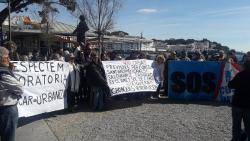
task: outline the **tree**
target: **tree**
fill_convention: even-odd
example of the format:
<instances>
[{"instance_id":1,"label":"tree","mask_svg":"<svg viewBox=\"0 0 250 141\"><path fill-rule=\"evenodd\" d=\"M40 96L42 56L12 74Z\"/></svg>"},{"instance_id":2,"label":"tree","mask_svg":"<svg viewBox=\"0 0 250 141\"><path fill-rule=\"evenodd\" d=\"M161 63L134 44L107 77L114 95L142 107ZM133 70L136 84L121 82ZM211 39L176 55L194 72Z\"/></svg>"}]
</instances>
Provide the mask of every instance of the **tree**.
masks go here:
<instances>
[{"instance_id":1,"label":"tree","mask_svg":"<svg viewBox=\"0 0 250 141\"><path fill-rule=\"evenodd\" d=\"M45 0L11 0L10 6L11 8L11 12L22 12L22 10L27 10L27 6L28 6L32 4L44 4ZM73 11L75 10L76 4L75 0L49 0L49 3L47 4L58 4L63 6L67 8L68 10ZM8 16L9 15L8 6L6 6L0 13L0 24L2 25L5 20Z\"/></svg>"},{"instance_id":2,"label":"tree","mask_svg":"<svg viewBox=\"0 0 250 141\"><path fill-rule=\"evenodd\" d=\"M103 35L113 28L114 24L114 18L121 6L121 0L81 0L80 2L79 0L76 8L76 12L74 14L78 16L80 15L84 15L87 23L97 34L98 36L98 41L99 47L100 47L104 46L101 44L102 38L103 40Z\"/></svg>"}]
</instances>

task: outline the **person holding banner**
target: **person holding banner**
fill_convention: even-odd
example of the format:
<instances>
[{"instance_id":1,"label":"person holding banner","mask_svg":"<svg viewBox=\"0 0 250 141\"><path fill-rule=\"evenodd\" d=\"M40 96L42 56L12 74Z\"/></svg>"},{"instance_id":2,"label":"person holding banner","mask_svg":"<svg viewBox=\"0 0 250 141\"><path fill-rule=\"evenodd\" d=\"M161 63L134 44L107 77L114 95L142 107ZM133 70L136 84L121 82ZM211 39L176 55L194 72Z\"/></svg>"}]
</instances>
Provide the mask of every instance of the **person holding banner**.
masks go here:
<instances>
[{"instance_id":1,"label":"person holding banner","mask_svg":"<svg viewBox=\"0 0 250 141\"><path fill-rule=\"evenodd\" d=\"M164 90L166 97L168 94L168 65L170 61L172 61L176 60L176 61L180 60L177 56L176 52L174 50L173 53L172 51L168 57L166 57L166 60L164 64L164 72L163 73L164 77L163 75L164 79L163 84Z\"/></svg>"},{"instance_id":2,"label":"person holding banner","mask_svg":"<svg viewBox=\"0 0 250 141\"><path fill-rule=\"evenodd\" d=\"M107 96L110 95L109 88L106 78L104 69L101 61L100 58L96 52L91 52L90 57L91 61L90 63L86 68L86 79L90 88L90 102L93 110L102 110L104 106L104 102Z\"/></svg>"},{"instance_id":3,"label":"person holding banner","mask_svg":"<svg viewBox=\"0 0 250 141\"><path fill-rule=\"evenodd\" d=\"M71 113L74 109L73 110L74 106L76 103L80 103L79 100L81 99L79 94L80 78L80 70L78 66L78 65L75 64L75 55L74 57L73 53L69 53L71 54L66 55L65 60L71 64L72 66L71 70L70 71L68 79L67 96L68 109Z\"/></svg>"},{"instance_id":4,"label":"person holding banner","mask_svg":"<svg viewBox=\"0 0 250 141\"><path fill-rule=\"evenodd\" d=\"M15 141L15 134L18 122L18 112L17 105L18 101L23 93L22 87L12 72L13 66L10 62L10 59L9 52L6 48L2 47L0 47L0 131L1 141Z\"/></svg>"},{"instance_id":5,"label":"person holding banner","mask_svg":"<svg viewBox=\"0 0 250 141\"><path fill-rule=\"evenodd\" d=\"M233 124L232 128L233 132L232 131L233 135L232 141L239 141L241 137L241 123L243 119L245 129L248 139L248 141L250 141L250 94L249 90L250 78L250 56L247 56L244 63L244 70L237 74L233 80L229 82L228 87L232 89L235 89L235 92L233 96L232 105L232 114Z\"/></svg>"},{"instance_id":6,"label":"person holding banner","mask_svg":"<svg viewBox=\"0 0 250 141\"><path fill-rule=\"evenodd\" d=\"M163 55L159 55L156 57L156 61L154 62L153 62L152 66L154 69L154 76L155 80L158 85L156 92L157 93L154 93L151 97L151 99L155 99L159 98L156 96L163 97L165 96L161 95L160 96L160 91L163 87L164 76L163 72L164 74L164 67L165 57Z\"/></svg>"}]
</instances>

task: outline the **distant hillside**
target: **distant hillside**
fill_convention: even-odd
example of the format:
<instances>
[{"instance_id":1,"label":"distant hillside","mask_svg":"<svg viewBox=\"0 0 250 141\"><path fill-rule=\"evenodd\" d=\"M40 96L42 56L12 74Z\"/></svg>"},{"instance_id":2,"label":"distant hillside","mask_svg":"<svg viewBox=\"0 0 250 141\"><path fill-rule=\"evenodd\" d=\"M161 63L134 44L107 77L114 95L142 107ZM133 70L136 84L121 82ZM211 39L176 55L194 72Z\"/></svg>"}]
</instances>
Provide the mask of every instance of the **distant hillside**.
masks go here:
<instances>
[{"instance_id":1,"label":"distant hillside","mask_svg":"<svg viewBox=\"0 0 250 141\"><path fill-rule=\"evenodd\" d=\"M190 39L184 40L186 39L174 39L173 38L164 40L153 39L153 41L161 42L166 44L167 43L169 45L173 45L182 44L186 45L191 44L195 42L204 42L208 41L211 48L215 49L216 50L225 50L223 51L227 52L229 51L229 47L221 45L220 43L209 41L211 40L206 39L200 40Z\"/></svg>"}]
</instances>

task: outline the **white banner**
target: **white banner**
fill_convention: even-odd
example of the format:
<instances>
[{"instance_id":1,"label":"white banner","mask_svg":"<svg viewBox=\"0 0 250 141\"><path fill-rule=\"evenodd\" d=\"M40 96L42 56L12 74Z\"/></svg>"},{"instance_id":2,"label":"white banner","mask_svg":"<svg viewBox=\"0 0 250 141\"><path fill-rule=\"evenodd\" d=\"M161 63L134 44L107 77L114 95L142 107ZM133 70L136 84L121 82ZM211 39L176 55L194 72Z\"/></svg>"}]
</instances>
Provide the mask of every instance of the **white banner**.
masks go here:
<instances>
[{"instance_id":1,"label":"white banner","mask_svg":"<svg viewBox=\"0 0 250 141\"><path fill-rule=\"evenodd\" d=\"M156 91L157 87L157 85L154 79L153 74L153 70L152 65L153 61L151 60L123 60L121 61L103 61L103 67L104 67L108 83L109 86L111 91L111 95L113 96L121 94L139 92L145 92Z\"/></svg>"},{"instance_id":2,"label":"white banner","mask_svg":"<svg viewBox=\"0 0 250 141\"><path fill-rule=\"evenodd\" d=\"M14 71L15 75L23 87L24 89L24 93L23 97L19 100L18 107L19 113L19 117L27 117L43 113L50 112L63 109L67 107L66 97L65 99L66 93L65 89L66 87L67 79L71 65L67 63L54 61L50 61L48 62L13 62L15 67Z\"/></svg>"}]
</instances>

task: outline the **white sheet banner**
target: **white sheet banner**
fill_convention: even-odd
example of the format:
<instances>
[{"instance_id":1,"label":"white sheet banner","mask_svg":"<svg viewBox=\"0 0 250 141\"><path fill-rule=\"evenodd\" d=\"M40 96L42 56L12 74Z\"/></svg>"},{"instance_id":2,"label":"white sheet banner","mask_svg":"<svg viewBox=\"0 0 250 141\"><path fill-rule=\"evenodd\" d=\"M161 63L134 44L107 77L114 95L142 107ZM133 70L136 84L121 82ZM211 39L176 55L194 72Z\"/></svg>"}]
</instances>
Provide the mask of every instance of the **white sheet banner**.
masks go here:
<instances>
[{"instance_id":1,"label":"white sheet banner","mask_svg":"<svg viewBox=\"0 0 250 141\"><path fill-rule=\"evenodd\" d=\"M14 72L17 78L22 85L24 89L24 93L23 97L19 100L18 107L19 113L19 117L27 117L43 113L50 112L63 109L67 107L67 104L65 99L66 93L65 89L66 89L67 78L69 74L70 67L73 67L67 63L54 61L50 61L48 62L13 62L15 67Z\"/></svg>"},{"instance_id":2,"label":"white sheet banner","mask_svg":"<svg viewBox=\"0 0 250 141\"><path fill-rule=\"evenodd\" d=\"M153 70L152 65L153 61L151 60L124 60L120 61L106 61L102 62L104 67L109 87L110 87L112 97L113 96L128 93L141 92L145 92L156 91L157 87L157 85L154 79L153 74Z\"/></svg>"}]
</instances>

